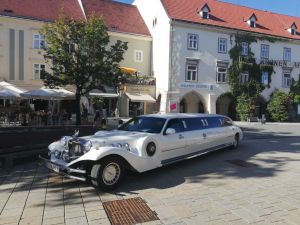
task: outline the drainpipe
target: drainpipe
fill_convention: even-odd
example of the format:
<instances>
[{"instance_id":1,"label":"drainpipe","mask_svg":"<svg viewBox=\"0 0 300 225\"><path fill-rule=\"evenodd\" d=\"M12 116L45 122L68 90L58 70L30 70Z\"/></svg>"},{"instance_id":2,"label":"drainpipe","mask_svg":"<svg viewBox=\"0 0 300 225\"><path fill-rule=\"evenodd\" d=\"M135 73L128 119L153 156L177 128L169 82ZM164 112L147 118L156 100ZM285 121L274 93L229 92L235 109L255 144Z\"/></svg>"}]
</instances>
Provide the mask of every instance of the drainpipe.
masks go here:
<instances>
[{"instance_id":1,"label":"drainpipe","mask_svg":"<svg viewBox=\"0 0 300 225\"><path fill-rule=\"evenodd\" d=\"M172 95L172 87L173 69L172 67L173 63L173 30L173 21L171 18L170 23L170 31L169 38L170 42L169 55L169 76L168 83L167 100L167 112L170 112L170 102Z\"/></svg>"}]
</instances>

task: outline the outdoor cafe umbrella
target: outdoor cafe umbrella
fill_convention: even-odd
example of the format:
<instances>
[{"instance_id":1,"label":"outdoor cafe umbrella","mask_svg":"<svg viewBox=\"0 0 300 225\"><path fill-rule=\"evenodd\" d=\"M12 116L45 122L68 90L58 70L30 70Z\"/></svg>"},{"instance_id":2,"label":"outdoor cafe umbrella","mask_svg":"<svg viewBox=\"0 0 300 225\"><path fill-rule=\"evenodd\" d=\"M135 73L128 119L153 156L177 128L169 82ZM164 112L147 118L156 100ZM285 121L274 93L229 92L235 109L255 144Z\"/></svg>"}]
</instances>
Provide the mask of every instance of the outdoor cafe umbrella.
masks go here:
<instances>
[{"instance_id":1,"label":"outdoor cafe umbrella","mask_svg":"<svg viewBox=\"0 0 300 225\"><path fill-rule=\"evenodd\" d=\"M0 99L17 99L15 98L19 97L19 95L10 91L11 90L3 89L0 88Z\"/></svg>"},{"instance_id":2,"label":"outdoor cafe umbrella","mask_svg":"<svg viewBox=\"0 0 300 225\"><path fill-rule=\"evenodd\" d=\"M55 88L51 89L46 87L43 87L39 89L31 90L27 91L21 94L20 93L21 97L29 99L34 99L49 100L48 105L52 112L53 113L54 107L57 103L59 108L59 103L55 100L60 100L75 99L75 94L72 92L62 88Z\"/></svg>"},{"instance_id":3,"label":"outdoor cafe umbrella","mask_svg":"<svg viewBox=\"0 0 300 225\"><path fill-rule=\"evenodd\" d=\"M0 82L0 89L3 96L3 99L5 95L7 99L7 96L12 95L16 97L16 98L21 96L19 95L27 90L24 90L26 89L20 88L10 83L4 81Z\"/></svg>"},{"instance_id":4,"label":"outdoor cafe umbrella","mask_svg":"<svg viewBox=\"0 0 300 225\"><path fill-rule=\"evenodd\" d=\"M62 88L56 88L52 89L43 87L42 88L28 91L25 92L20 94L23 98L35 99L52 100L58 100L71 99L75 99L75 94L72 92Z\"/></svg>"}]
</instances>

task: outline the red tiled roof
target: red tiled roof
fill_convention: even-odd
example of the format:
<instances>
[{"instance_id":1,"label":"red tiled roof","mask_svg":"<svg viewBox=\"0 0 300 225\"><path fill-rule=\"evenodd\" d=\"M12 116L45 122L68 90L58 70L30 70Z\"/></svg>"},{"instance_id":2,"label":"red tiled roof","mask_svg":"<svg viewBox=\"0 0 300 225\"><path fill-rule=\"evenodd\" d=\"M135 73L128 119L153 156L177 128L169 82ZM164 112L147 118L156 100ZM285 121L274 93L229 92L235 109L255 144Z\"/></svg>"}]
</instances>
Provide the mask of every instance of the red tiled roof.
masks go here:
<instances>
[{"instance_id":1,"label":"red tiled roof","mask_svg":"<svg viewBox=\"0 0 300 225\"><path fill-rule=\"evenodd\" d=\"M150 33L136 6L123 3L116 2L105 0L82 0L84 9L86 13L87 17L94 13L98 16L102 16L105 21L107 26L110 31L129 33L143 35L150 36Z\"/></svg>"},{"instance_id":2,"label":"red tiled roof","mask_svg":"<svg viewBox=\"0 0 300 225\"><path fill-rule=\"evenodd\" d=\"M85 20L83 13L77 0L0 0L0 15L6 15L16 17L20 17L37 20L50 21L57 19L58 15L63 11L66 16L72 17L77 20Z\"/></svg>"},{"instance_id":3,"label":"red tiled roof","mask_svg":"<svg viewBox=\"0 0 300 225\"><path fill-rule=\"evenodd\" d=\"M196 23L209 25L252 32L281 37L295 39L300 39L300 31L298 31L297 35L292 35L286 30L295 22L298 27L300 24L300 18L255 9L214 0L161 0L170 18L172 19ZM197 12L206 2L211 10L210 15L210 19L202 19ZM256 15L257 19L256 28L251 28L246 22L253 13Z\"/></svg>"}]
</instances>

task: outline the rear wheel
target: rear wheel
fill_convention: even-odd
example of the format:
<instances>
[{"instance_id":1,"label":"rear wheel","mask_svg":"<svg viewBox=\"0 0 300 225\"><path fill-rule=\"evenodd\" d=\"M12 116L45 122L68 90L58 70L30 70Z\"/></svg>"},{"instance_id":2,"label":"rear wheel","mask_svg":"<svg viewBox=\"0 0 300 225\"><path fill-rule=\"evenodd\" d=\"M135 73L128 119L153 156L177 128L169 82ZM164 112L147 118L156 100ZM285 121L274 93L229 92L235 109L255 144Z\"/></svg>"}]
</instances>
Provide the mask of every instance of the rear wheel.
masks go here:
<instances>
[{"instance_id":1,"label":"rear wheel","mask_svg":"<svg viewBox=\"0 0 300 225\"><path fill-rule=\"evenodd\" d=\"M239 145L239 136L237 133L234 138L234 143L233 141L232 147L233 149L237 149Z\"/></svg>"},{"instance_id":2,"label":"rear wheel","mask_svg":"<svg viewBox=\"0 0 300 225\"><path fill-rule=\"evenodd\" d=\"M92 166L91 173L91 181L93 185L103 190L111 190L119 186L123 178L124 174L124 166L122 160L116 157L110 157L103 160L101 160L99 164L96 164Z\"/></svg>"}]
</instances>

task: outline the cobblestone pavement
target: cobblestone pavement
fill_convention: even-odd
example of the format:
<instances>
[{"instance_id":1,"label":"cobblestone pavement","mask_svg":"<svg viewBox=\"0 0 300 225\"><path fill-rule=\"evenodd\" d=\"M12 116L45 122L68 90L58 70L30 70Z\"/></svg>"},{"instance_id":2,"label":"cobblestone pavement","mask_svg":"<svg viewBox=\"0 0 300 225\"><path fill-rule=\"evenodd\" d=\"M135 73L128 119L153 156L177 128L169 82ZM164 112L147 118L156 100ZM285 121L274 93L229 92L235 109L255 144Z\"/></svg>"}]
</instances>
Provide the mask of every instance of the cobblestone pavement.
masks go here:
<instances>
[{"instance_id":1,"label":"cobblestone pavement","mask_svg":"<svg viewBox=\"0 0 300 225\"><path fill-rule=\"evenodd\" d=\"M246 137L238 150L228 150L216 152L207 155L141 174L130 173L126 177L122 186L114 192L108 193L98 192L92 187L85 183L79 182L50 173L36 162L21 164L10 170L0 171L0 224L105 224L110 224L101 202L126 198L137 197L143 198L158 215L159 221L144 223L148 225L169 224L193 224L197 225L222 224L291 224L300 225L300 130L298 125L284 127L277 125L264 126L259 124L250 126L244 125L246 133L253 134ZM234 159L244 160L253 164L249 167L243 167L227 162Z\"/></svg>"}]
</instances>

